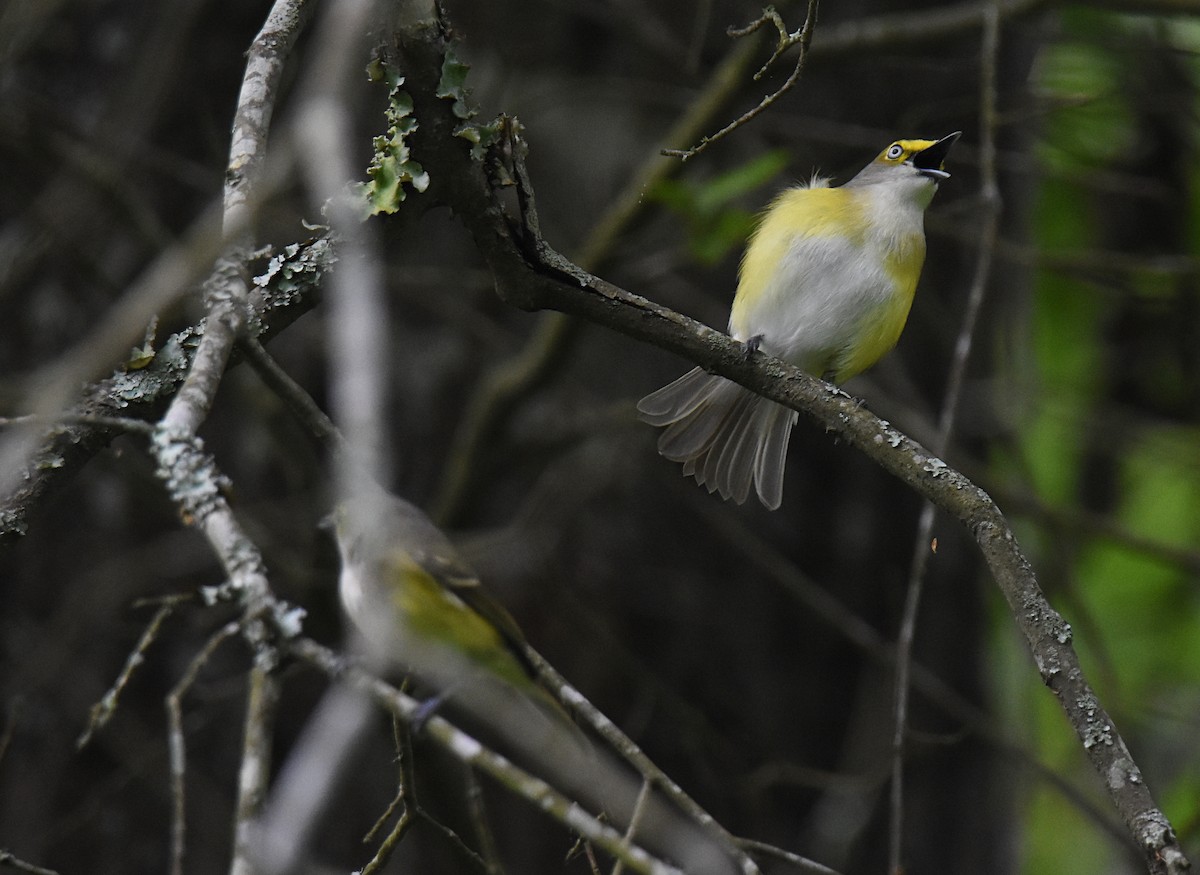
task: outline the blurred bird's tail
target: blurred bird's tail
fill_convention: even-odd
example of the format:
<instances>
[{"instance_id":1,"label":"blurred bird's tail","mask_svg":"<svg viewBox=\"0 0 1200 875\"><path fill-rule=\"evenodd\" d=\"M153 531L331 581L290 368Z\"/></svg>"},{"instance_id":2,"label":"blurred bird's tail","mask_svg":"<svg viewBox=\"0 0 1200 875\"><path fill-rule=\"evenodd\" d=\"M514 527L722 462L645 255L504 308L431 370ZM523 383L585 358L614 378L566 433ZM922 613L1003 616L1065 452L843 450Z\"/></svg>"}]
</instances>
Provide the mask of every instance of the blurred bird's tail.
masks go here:
<instances>
[{"instance_id":1,"label":"blurred bird's tail","mask_svg":"<svg viewBox=\"0 0 1200 875\"><path fill-rule=\"evenodd\" d=\"M684 473L724 499L733 498L739 505L748 497L752 482L762 503L772 511L781 505L786 453L791 429L797 418L797 413L726 379L696 368L663 388L643 398L637 405L642 419L652 425L666 427L658 442L659 453L670 460L684 463Z\"/></svg>"}]
</instances>

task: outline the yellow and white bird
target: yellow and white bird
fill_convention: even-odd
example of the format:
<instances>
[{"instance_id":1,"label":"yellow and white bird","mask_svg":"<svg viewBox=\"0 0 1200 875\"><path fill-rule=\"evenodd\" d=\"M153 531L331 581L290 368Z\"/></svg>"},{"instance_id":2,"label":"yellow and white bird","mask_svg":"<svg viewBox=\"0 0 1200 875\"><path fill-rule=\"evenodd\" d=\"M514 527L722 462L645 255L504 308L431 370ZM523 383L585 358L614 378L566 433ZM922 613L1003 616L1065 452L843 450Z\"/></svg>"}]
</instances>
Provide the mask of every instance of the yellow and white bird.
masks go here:
<instances>
[{"instance_id":1,"label":"yellow and white bird","mask_svg":"<svg viewBox=\"0 0 1200 875\"><path fill-rule=\"evenodd\" d=\"M728 332L736 340L838 384L868 368L895 345L905 325L925 257L924 213L946 173L943 162L961 131L936 140L896 140L846 184L832 188L826 178L786 190L770 205L744 252ZM753 485L763 505L774 510L781 504L786 451L796 413L729 380L697 368L638 402L641 419L665 429L657 442L661 455L684 464L683 472L722 497L744 503Z\"/></svg>"}]
</instances>

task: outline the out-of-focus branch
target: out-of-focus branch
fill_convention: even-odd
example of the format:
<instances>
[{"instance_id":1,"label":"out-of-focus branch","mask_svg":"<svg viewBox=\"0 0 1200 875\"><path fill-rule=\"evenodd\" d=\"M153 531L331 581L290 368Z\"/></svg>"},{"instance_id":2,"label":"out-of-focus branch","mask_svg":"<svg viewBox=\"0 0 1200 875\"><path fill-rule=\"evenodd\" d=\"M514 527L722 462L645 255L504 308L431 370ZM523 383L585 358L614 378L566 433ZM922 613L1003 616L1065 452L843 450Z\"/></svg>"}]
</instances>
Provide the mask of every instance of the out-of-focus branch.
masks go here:
<instances>
[{"instance_id":1,"label":"out-of-focus branch","mask_svg":"<svg viewBox=\"0 0 1200 875\"><path fill-rule=\"evenodd\" d=\"M445 50L444 37L424 30L400 34L400 45L419 127L412 143L432 179L430 190L463 218L495 276L498 293L515 306L529 310L552 309L580 317L671 352L814 419L961 523L974 537L1034 657L1043 680L1055 694L1111 800L1153 873L1182 873L1189 865L1164 814L1158 809L1124 741L1085 676L1071 643L1072 629L1045 599L1031 566L999 508L984 491L932 453L868 411L840 390L759 352L747 357L744 347L723 334L593 276L561 256L538 234L533 193L523 166L523 141L513 132L504 150L513 159L523 213L519 219L509 219L493 194L481 162L472 160L466 142L459 148L452 137L459 121L436 95Z\"/></svg>"},{"instance_id":2,"label":"out-of-focus branch","mask_svg":"<svg viewBox=\"0 0 1200 875\"><path fill-rule=\"evenodd\" d=\"M629 843L621 833L588 814L573 800L557 791L544 781L526 772L466 734L436 714L424 724L422 731L426 737L466 764L488 775L510 791L525 798L549 815L614 857L634 872L681 875L678 870L660 861L635 844ZM348 666L340 656L310 640L297 638L288 645L292 653L332 677L341 679L366 693L377 703L410 724L421 707L421 703L356 667Z\"/></svg>"},{"instance_id":3,"label":"out-of-focus branch","mask_svg":"<svg viewBox=\"0 0 1200 875\"><path fill-rule=\"evenodd\" d=\"M243 267L234 259L214 263L228 246L242 238L259 204L288 177L287 154L267 166L248 150L265 146L265 126L278 89L282 58L292 44L303 15L277 17L263 40L264 51L279 57L256 67L246 79L239 107L239 133L231 153L228 184L222 203L209 208L197 219L182 240L159 257L77 347L31 381L32 412L53 417L78 396L78 385L121 358L132 338L143 332L148 321L188 291L194 282L211 270L206 290L211 340L206 345L198 328L174 336L156 352L150 367L119 374L89 387L69 411L69 415L161 415L166 401L172 403L169 425L187 428L202 420L242 316L234 310L253 300L256 333L284 312L306 301L301 288L290 288L287 302L270 301L273 319L264 319L268 308L241 281ZM83 427L51 436L29 429L11 431L0 442L0 544L10 542L24 532L30 507L114 437L112 429ZM303 9L304 0L292 0L278 8ZM186 389L179 384L189 375L194 375ZM299 313L294 313L272 329L290 322Z\"/></svg>"},{"instance_id":4,"label":"out-of-focus branch","mask_svg":"<svg viewBox=\"0 0 1200 875\"><path fill-rule=\"evenodd\" d=\"M235 815L233 853L230 875L255 875L252 857L255 847L254 826L262 811L270 783L275 720L281 689L272 666L256 665L248 674L248 690L241 757L238 779L238 794Z\"/></svg>"},{"instance_id":5,"label":"out-of-focus branch","mask_svg":"<svg viewBox=\"0 0 1200 875\"><path fill-rule=\"evenodd\" d=\"M996 139L998 126L997 89L1001 17L999 3L995 2L984 18L981 53L980 109L980 149L981 189L979 201L983 211L983 223L979 239L975 273L953 353L933 450L938 457L946 453L955 424L976 328L988 285L999 231L1000 201L996 162ZM935 506L928 499L923 505L918 523L901 621L897 637L894 694L888 872L898 872L903 870L902 856L904 815L904 769L913 645L922 593L931 550L931 539L935 517Z\"/></svg>"},{"instance_id":6,"label":"out-of-focus branch","mask_svg":"<svg viewBox=\"0 0 1200 875\"><path fill-rule=\"evenodd\" d=\"M182 706L183 699L194 683L200 671L220 646L239 632L239 625L236 621L228 623L211 636L199 653L194 656L179 681L166 697L165 704L168 716L169 767L171 784L172 814L170 868L171 875L182 875L186 848L186 744L183 725Z\"/></svg>"},{"instance_id":7,"label":"out-of-focus branch","mask_svg":"<svg viewBox=\"0 0 1200 875\"><path fill-rule=\"evenodd\" d=\"M0 866L5 866L28 875L60 875L57 871L35 865L24 860L14 855L10 852L4 849L0 849Z\"/></svg>"},{"instance_id":8,"label":"out-of-focus branch","mask_svg":"<svg viewBox=\"0 0 1200 875\"><path fill-rule=\"evenodd\" d=\"M966 37L984 27L987 18L995 8L1002 21L1030 13L1041 6L1049 4L1049 0L1000 0L999 5L991 0L973 0L964 3L925 10L854 19L838 24L822 26L821 39L812 46L810 59L814 62L835 56L852 54L883 46L894 48L958 36Z\"/></svg>"},{"instance_id":9,"label":"out-of-focus branch","mask_svg":"<svg viewBox=\"0 0 1200 875\"><path fill-rule=\"evenodd\" d=\"M31 512L47 497L71 479L84 463L126 429L119 424L127 419L156 420L182 384L202 331L198 326L182 330L160 343L149 363L139 369L120 369L107 378L88 384L77 401L61 415L56 410L33 419L25 427L38 443L24 462L15 463L13 483L0 494L0 548L13 544L25 533ZM303 244L291 245L270 260L266 273L259 277L250 296L250 321L255 335L266 341L314 306L323 278L336 257L330 237L321 237ZM172 258L185 258L196 268L205 251L210 261L217 255L216 243L204 243L204 251L177 252ZM153 274L138 285L153 284Z\"/></svg>"},{"instance_id":10,"label":"out-of-focus branch","mask_svg":"<svg viewBox=\"0 0 1200 875\"><path fill-rule=\"evenodd\" d=\"M386 324L380 249L375 237L376 225L363 223L362 207L349 185L360 173L355 164L350 94L355 80L360 78L375 9L383 6L374 0L346 0L326 7L321 23L317 53L303 86L303 100L291 129L316 206L323 206L331 226L341 241L340 265L328 282L327 346L330 360L330 393L332 413L348 443L348 452L336 457L338 491L344 495L356 491L352 481L356 470L381 483L388 482L389 459L383 424L387 354Z\"/></svg>"}]
</instances>

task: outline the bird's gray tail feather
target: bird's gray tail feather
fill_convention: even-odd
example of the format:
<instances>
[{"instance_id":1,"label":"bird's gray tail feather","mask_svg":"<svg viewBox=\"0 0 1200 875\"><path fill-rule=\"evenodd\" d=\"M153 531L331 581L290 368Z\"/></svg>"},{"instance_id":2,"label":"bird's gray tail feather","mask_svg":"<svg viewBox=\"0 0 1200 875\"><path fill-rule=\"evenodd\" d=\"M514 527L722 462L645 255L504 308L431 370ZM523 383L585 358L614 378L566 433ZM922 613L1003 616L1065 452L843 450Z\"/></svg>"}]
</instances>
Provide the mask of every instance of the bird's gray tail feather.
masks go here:
<instances>
[{"instance_id":1,"label":"bird's gray tail feather","mask_svg":"<svg viewBox=\"0 0 1200 875\"><path fill-rule=\"evenodd\" d=\"M639 401L638 408L642 419L652 425L666 427L658 442L658 450L665 458L684 463L684 473L695 477L698 483L728 499L743 503L749 495L752 482L762 503L770 509L777 509L781 503L785 460L790 431L797 417L795 412L760 396L731 381L697 368Z\"/></svg>"}]
</instances>

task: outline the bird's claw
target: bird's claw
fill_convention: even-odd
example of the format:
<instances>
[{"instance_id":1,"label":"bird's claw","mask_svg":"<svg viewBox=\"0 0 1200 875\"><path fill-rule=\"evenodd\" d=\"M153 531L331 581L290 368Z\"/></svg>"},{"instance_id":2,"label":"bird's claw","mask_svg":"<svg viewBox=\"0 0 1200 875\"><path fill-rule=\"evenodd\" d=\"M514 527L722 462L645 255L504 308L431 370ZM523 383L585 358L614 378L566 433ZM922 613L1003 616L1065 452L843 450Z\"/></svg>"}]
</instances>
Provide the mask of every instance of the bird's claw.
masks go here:
<instances>
[{"instance_id":1,"label":"bird's claw","mask_svg":"<svg viewBox=\"0 0 1200 875\"><path fill-rule=\"evenodd\" d=\"M753 354L759 350L764 337L764 334L756 334L743 343L743 359L747 361L751 358Z\"/></svg>"}]
</instances>

